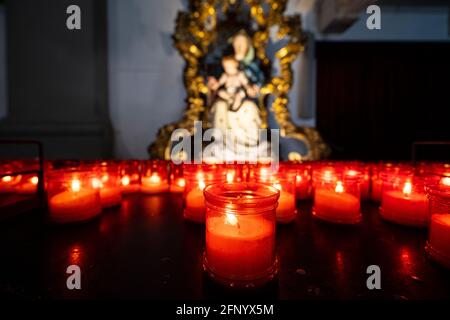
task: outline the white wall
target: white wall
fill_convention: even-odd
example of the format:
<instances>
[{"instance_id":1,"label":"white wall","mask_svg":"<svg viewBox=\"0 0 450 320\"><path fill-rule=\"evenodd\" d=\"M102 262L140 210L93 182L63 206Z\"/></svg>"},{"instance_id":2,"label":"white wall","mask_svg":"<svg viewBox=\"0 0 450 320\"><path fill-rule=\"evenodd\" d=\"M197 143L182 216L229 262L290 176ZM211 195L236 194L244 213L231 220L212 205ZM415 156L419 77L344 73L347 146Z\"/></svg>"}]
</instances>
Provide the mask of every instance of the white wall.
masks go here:
<instances>
[{"instance_id":1,"label":"white wall","mask_svg":"<svg viewBox=\"0 0 450 320\"><path fill-rule=\"evenodd\" d=\"M7 113L7 72L6 51L6 29L5 12L5 8L0 4L0 119L6 117Z\"/></svg>"},{"instance_id":2,"label":"white wall","mask_svg":"<svg viewBox=\"0 0 450 320\"><path fill-rule=\"evenodd\" d=\"M371 30L367 29L366 24L367 14L363 12L359 20L344 33L339 35L328 35L324 36L318 35L317 39L321 40L340 41L450 41L449 28L449 7L442 6L437 6L429 7L425 6L417 7L399 7L381 6L381 30Z\"/></svg>"},{"instance_id":3,"label":"white wall","mask_svg":"<svg viewBox=\"0 0 450 320\"><path fill-rule=\"evenodd\" d=\"M109 0L109 83L110 111L115 133L115 153L118 158L148 158L147 147L155 138L158 129L164 124L179 120L185 107L185 94L182 82L183 60L173 48L171 38L177 13L187 1L177 0L164 1L144 0ZM448 29L448 8L441 7L427 8L382 7L382 31L370 31L365 26L365 13L361 13L361 19L342 35L329 35L325 36L315 33L316 40L342 41L414 40L423 41L449 40ZM295 72L293 89L290 95L290 108L294 122L300 125L315 125L315 118L299 119L298 114L299 105L308 108L314 115L315 105L314 71L315 67L314 51L312 50L307 59L297 60L293 67ZM314 15L308 14L303 17L307 29L313 31ZM298 9L294 0L288 8L288 13L293 13ZM302 84L311 86L305 93L300 90ZM310 69L300 76L302 65Z\"/></svg>"},{"instance_id":4,"label":"white wall","mask_svg":"<svg viewBox=\"0 0 450 320\"><path fill-rule=\"evenodd\" d=\"M123 158L148 158L147 147L155 138L158 129L165 124L180 119L185 106L185 95L182 82L183 61L173 48L170 36L173 31L177 11L183 8L180 1L116 0L108 0L109 33L109 100L111 117L115 132L115 156Z\"/></svg>"}]
</instances>

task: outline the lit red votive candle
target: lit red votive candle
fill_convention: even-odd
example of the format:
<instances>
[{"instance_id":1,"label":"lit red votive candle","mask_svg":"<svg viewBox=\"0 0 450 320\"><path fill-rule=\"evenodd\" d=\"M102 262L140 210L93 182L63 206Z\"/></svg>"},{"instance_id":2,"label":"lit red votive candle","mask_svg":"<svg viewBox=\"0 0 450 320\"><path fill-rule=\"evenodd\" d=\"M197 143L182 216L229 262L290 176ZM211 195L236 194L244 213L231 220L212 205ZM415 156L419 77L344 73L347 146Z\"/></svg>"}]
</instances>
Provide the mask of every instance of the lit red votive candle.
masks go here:
<instances>
[{"instance_id":1,"label":"lit red votive candle","mask_svg":"<svg viewBox=\"0 0 450 320\"><path fill-rule=\"evenodd\" d=\"M223 167L223 166L215 164L183 164L183 173L186 184L183 196L183 214L185 219L197 223L204 223L206 211L205 200L203 191L206 186L215 183L226 183L226 172Z\"/></svg>"},{"instance_id":2,"label":"lit red votive candle","mask_svg":"<svg viewBox=\"0 0 450 320\"><path fill-rule=\"evenodd\" d=\"M168 170L168 162L163 160L148 160L143 162L143 169L141 177L141 192L147 194L155 194L164 193L169 191Z\"/></svg>"},{"instance_id":3,"label":"lit red votive candle","mask_svg":"<svg viewBox=\"0 0 450 320\"><path fill-rule=\"evenodd\" d=\"M177 165L171 162L170 167L170 192L175 193L183 193L185 188L186 183L183 174L183 167L181 164Z\"/></svg>"},{"instance_id":4,"label":"lit red votive candle","mask_svg":"<svg viewBox=\"0 0 450 320\"><path fill-rule=\"evenodd\" d=\"M99 191L101 203L102 208L108 208L120 205L122 200L122 192L120 184L119 173L119 168L116 163L105 161L100 162L92 165L84 165L83 168L90 168L95 176L91 179L91 183L94 189L98 189Z\"/></svg>"},{"instance_id":5,"label":"lit red votive candle","mask_svg":"<svg viewBox=\"0 0 450 320\"><path fill-rule=\"evenodd\" d=\"M425 188L423 179L408 173L399 174L395 173L385 173L381 175L383 180L380 213L382 218L388 221L403 225L417 227L426 227L428 220L428 200L425 194Z\"/></svg>"},{"instance_id":6,"label":"lit red votive candle","mask_svg":"<svg viewBox=\"0 0 450 320\"><path fill-rule=\"evenodd\" d=\"M48 185L47 189L49 218L51 222L58 223L70 223L83 221L91 219L99 215L102 209L99 190L93 187L92 181L96 176L90 171L79 171L55 170L48 175Z\"/></svg>"},{"instance_id":7,"label":"lit red votive candle","mask_svg":"<svg viewBox=\"0 0 450 320\"><path fill-rule=\"evenodd\" d=\"M288 163L284 163L273 169L270 165L259 165L254 168L255 171L254 176L257 182L271 185L280 191L280 196L278 200L278 205L276 211L276 218L278 223L289 223L294 221L297 213L296 204L296 177L297 171L295 165Z\"/></svg>"},{"instance_id":8,"label":"lit red votive candle","mask_svg":"<svg viewBox=\"0 0 450 320\"><path fill-rule=\"evenodd\" d=\"M450 177L443 177L438 183L427 186L426 191L430 206L429 236L426 248L427 252L431 258L445 267L450 268Z\"/></svg>"},{"instance_id":9,"label":"lit red votive candle","mask_svg":"<svg viewBox=\"0 0 450 320\"><path fill-rule=\"evenodd\" d=\"M360 181L360 174L347 174L346 170L339 167L323 167L314 171L314 195L313 216L322 220L333 223L344 224L355 224L360 222L362 218L360 208L360 191L359 187Z\"/></svg>"},{"instance_id":10,"label":"lit red votive candle","mask_svg":"<svg viewBox=\"0 0 450 320\"><path fill-rule=\"evenodd\" d=\"M306 199L310 199L312 196L312 180L311 165L306 163L295 163L294 166L296 169L296 198L301 200Z\"/></svg>"},{"instance_id":11,"label":"lit red votive candle","mask_svg":"<svg viewBox=\"0 0 450 320\"><path fill-rule=\"evenodd\" d=\"M120 185L122 193L125 194L135 193L140 191L140 161L134 160L125 160L120 162L119 167L119 171Z\"/></svg>"},{"instance_id":12,"label":"lit red votive candle","mask_svg":"<svg viewBox=\"0 0 450 320\"><path fill-rule=\"evenodd\" d=\"M275 250L276 208L279 191L270 185L252 183L211 184L204 190L207 211L206 216L206 246L203 263L204 269L214 280L226 286L236 288L245 288L262 286L275 277L278 267Z\"/></svg>"}]
</instances>

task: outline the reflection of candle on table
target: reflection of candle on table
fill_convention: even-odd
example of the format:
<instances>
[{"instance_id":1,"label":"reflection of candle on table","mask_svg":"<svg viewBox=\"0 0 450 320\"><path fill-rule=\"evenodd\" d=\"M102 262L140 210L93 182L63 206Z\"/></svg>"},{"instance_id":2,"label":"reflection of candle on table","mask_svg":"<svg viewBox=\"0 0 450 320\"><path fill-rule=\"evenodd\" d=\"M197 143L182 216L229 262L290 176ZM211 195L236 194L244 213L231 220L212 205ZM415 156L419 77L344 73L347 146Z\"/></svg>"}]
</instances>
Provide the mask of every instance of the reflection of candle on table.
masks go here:
<instances>
[{"instance_id":1,"label":"reflection of candle on table","mask_svg":"<svg viewBox=\"0 0 450 320\"><path fill-rule=\"evenodd\" d=\"M21 194L32 194L36 193L37 189L37 184L38 186L39 178L36 176L34 176L30 178L25 182L23 183L17 188L17 192Z\"/></svg>"},{"instance_id":2,"label":"reflection of candle on table","mask_svg":"<svg viewBox=\"0 0 450 320\"><path fill-rule=\"evenodd\" d=\"M99 189L101 204L102 208L107 208L115 206L120 204L122 199L121 189L117 186L108 186L106 183L109 178L107 175L103 175L102 180L95 178L92 181L92 185L94 189Z\"/></svg>"},{"instance_id":3,"label":"reflection of candle on table","mask_svg":"<svg viewBox=\"0 0 450 320\"><path fill-rule=\"evenodd\" d=\"M314 198L314 203L313 214L318 217L328 221L339 223L354 223L359 222L361 218L360 207L360 202L358 197L345 191L342 182L338 181L334 191L322 188L316 188Z\"/></svg>"},{"instance_id":4,"label":"reflection of candle on table","mask_svg":"<svg viewBox=\"0 0 450 320\"><path fill-rule=\"evenodd\" d=\"M148 194L154 194L166 192L169 190L169 186L167 180L163 181L159 175L155 173L154 173L149 177L142 177L141 180L141 192Z\"/></svg>"},{"instance_id":5,"label":"reflection of candle on table","mask_svg":"<svg viewBox=\"0 0 450 320\"><path fill-rule=\"evenodd\" d=\"M391 190L383 192L382 196L382 200L380 213L383 218L390 221L411 226L425 227L427 223L428 213L428 201L424 193L413 192L411 182L406 182L403 187L403 190Z\"/></svg>"},{"instance_id":6,"label":"reflection of candle on table","mask_svg":"<svg viewBox=\"0 0 450 320\"><path fill-rule=\"evenodd\" d=\"M278 200L278 205L276 209L276 216L277 222L284 223L288 223L294 220L296 215L296 200L294 195L289 192L282 190L282 186L279 184L275 184L274 187L280 190L280 196Z\"/></svg>"},{"instance_id":7,"label":"reflection of candle on table","mask_svg":"<svg viewBox=\"0 0 450 320\"><path fill-rule=\"evenodd\" d=\"M450 268L450 214L433 214L431 217L430 229L429 234L429 240L427 248L428 253L439 262L446 266Z\"/></svg>"},{"instance_id":8,"label":"reflection of candle on table","mask_svg":"<svg viewBox=\"0 0 450 320\"><path fill-rule=\"evenodd\" d=\"M206 245L207 263L210 269L217 275L227 278L239 278L244 279L250 275L255 275L264 274L273 265L275 240L274 234L275 230L273 223L261 217L247 216L244 215L237 217L233 214L228 214L207 219L206 232Z\"/></svg>"},{"instance_id":9,"label":"reflection of candle on table","mask_svg":"<svg viewBox=\"0 0 450 320\"><path fill-rule=\"evenodd\" d=\"M200 223L204 223L205 219L205 201L203 191L205 187L205 183L203 181L199 181L198 186L189 191L186 197L185 203L184 216L187 219Z\"/></svg>"},{"instance_id":10,"label":"reflection of candle on table","mask_svg":"<svg viewBox=\"0 0 450 320\"><path fill-rule=\"evenodd\" d=\"M91 189L81 190L81 184L80 180L75 179L71 181L70 190L57 194L50 198L49 203L49 207L50 219L55 222L62 223L81 221L89 219L97 215L101 212L101 205L98 191Z\"/></svg>"}]
</instances>

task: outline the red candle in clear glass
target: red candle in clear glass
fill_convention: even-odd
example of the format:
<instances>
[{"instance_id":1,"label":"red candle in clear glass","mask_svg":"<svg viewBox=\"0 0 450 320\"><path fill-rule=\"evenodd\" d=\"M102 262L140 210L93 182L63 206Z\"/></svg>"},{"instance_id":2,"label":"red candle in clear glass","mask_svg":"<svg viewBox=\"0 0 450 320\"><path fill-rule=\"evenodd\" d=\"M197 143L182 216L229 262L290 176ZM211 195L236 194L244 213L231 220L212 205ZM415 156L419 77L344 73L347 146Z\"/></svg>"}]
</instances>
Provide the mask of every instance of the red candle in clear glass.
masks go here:
<instances>
[{"instance_id":1,"label":"red candle in clear glass","mask_svg":"<svg viewBox=\"0 0 450 320\"><path fill-rule=\"evenodd\" d=\"M347 175L359 175L360 179L360 191L361 195L360 196L361 200L366 200L370 199L370 188L371 180L370 165L357 161L353 161L351 162L347 162L343 164L345 168Z\"/></svg>"},{"instance_id":2,"label":"red candle in clear glass","mask_svg":"<svg viewBox=\"0 0 450 320\"><path fill-rule=\"evenodd\" d=\"M213 279L226 286L236 288L258 287L263 285L274 278L278 270L275 241L276 219L276 209L279 191L272 186L254 183L228 183L224 184L213 184L204 189L207 210L206 217L206 246L203 265L205 270Z\"/></svg>"},{"instance_id":3,"label":"red candle in clear glass","mask_svg":"<svg viewBox=\"0 0 450 320\"><path fill-rule=\"evenodd\" d=\"M125 160L120 162L119 167L119 172L120 186L123 194L135 193L140 191L140 161L136 160Z\"/></svg>"},{"instance_id":4,"label":"red candle in clear glass","mask_svg":"<svg viewBox=\"0 0 450 320\"><path fill-rule=\"evenodd\" d=\"M412 172L413 168L407 164L401 164L389 162L384 162L377 164L373 164L371 167L371 200L375 202L381 202L382 191L383 181L382 174L397 174L405 172Z\"/></svg>"},{"instance_id":5,"label":"red candle in clear glass","mask_svg":"<svg viewBox=\"0 0 450 320\"><path fill-rule=\"evenodd\" d=\"M177 165L171 162L170 165L170 192L175 193L183 193L185 188L186 183L183 174L183 167L181 164Z\"/></svg>"},{"instance_id":6,"label":"red candle in clear glass","mask_svg":"<svg viewBox=\"0 0 450 320\"><path fill-rule=\"evenodd\" d=\"M164 193L169 191L169 183L168 162L163 160L148 160L143 162L143 167L141 175L141 192L147 194L155 194Z\"/></svg>"},{"instance_id":7,"label":"red candle in clear glass","mask_svg":"<svg viewBox=\"0 0 450 320\"><path fill-rule=\"evenodd\" d=\"M184 178L186 183L185 190L183 194L184 218L187 220L198 223L205 223L205 215L206 211L205 202L203 191L207 185L215 183L226 183L226 172L222 165L210 164L183 164L183 170Z\"/></svg>"},{"instance_id":8,"label":"red candle in clear glass","mask_svg":"<svg viewBox=\"0 0 450 320\"><path fill-rule=\"evenodd\" d=\"M307 163L295 163L294 166L296 170L296 198L301 200L308 199L312 199L312 177L311 164Z\"/></svg>"},{"instance_id":9,"label":"red candle in clear glass","mask_svg":"<svg viewBox=\"0 0 450 320\"><path fill-rule=\"evenodd\" d=\"M346 170L336 164L334 167L323 167L314 171L313 175L314 185L314 195L313 216L322 220L333 223L344 224L355 224L361 222L360 201L360 191L359 186L360 182L360 178L359 174L353 174L349 175Z\"/></svg>"},{"instance_id":10,"label":"red candle in clear glass","mask_svg":"<svg viewBox=\"0 0 450 320\"><path fill-rule=\"evenodd\" d=\"M272 185L280 191L280 196L278 200L278 205L276 211L277 222L282 223L288 223L293 222L297 214L296 203L296 177L297 171L295 165L288 163L280 163L278 167L273 167L270 165L258 165L254 167L254 177L256 182Z\"/></svg>"},{"instance_id":11,"label":"red candle in clear glass","mask_svg":"<svg viewBox=\"0 0 450 320\"><path fill-rule=\"evenodd\" d=\"M47 188L49 219L55 223L70 223L83 221L91 219L99 215L102 208L99 190L92 185L92 180L97 177L92 171L82 171L78 170L54 170L48 174L48 181Z\"/></svg>"},{"instance_id":12,"label":"red candle in clear glass","mask_svg":"<svg viewBox=\"0 0 450 320\"><path fill-rule=\"evenodd\" d=\"M382 172L382 178L383 182L380 212L381 217L388 221L403 225L417 227L426 227L428 219L428 201L425 194L424 183L424 179L414 175L410 172L395 173L393 172Z\"/></svg>"},{"instance_id":13,"label":"red candle in clear glass","mask_svg":"<svg viewBox=\"0 0 450 320\"><path fill-rule=\"evenodd\" d=\"M103 161L90 164L86 163L82 165L82 168L85 169L91 170L94 175L91 181L93 187L99 190L100 197L102 208L107 208L117 206L121 204L122 197L122 193L120 184L119 173L119 167L116 162L110 161Z\"/></svg>"},{"instance_id":14,"label":"red candle in clear glass","mask_svg":"<svg viewBox=\"0 0 450 320\"><path fill-rule=\"evenodd\" d=\"M429 224L429 235L426 248L428 255L435 261L448 268L450 268L450 177L444 175L442 178L426 187L426 191L429 202L430 221Z\"/></svg>"}]
</instances>

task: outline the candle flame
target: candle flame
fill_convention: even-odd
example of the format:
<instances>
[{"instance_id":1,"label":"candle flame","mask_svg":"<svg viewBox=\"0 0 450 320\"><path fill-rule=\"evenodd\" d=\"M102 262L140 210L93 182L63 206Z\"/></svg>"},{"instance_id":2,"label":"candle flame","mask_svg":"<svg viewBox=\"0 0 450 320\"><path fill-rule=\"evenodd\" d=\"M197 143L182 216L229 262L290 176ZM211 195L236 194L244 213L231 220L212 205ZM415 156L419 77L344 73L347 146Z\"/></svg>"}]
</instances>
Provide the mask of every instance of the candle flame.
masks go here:
<instances>
[{"instance_id":1,"label":"candle flame","mask_svg":"<svg viewBox=\"0 0 450 320\"><path fill-rule=\"evenodd\" d=\"M261 176L267 176L268 174L268 170L265 168L261 168L260 173Z\"/></svg>"},{"instance_id":2,"label":"candle flame","mask_svg":"<svg viewBox=\"0 0 450 320\"><path fill-rule=\"evenodd\" d=\"M410 195L412 191L412 186L411 182L407 182L404 184L403 191L404 195Z\"/></svg>"},{"instance_id":3,"label":"candle flame","mask_svg":"<svg viewBox=\"0 0 450 320\"><path fill-rule=\"evenodd\" d=\"M30 181L33 185L37 185L39 181L39 178L37 176L33 176L30 180Z\"/></svg>"},{"instance_id":4,"label":"candle flame","mask_svg":"<svg viewBox=\"0 0 450 320\"><path fill-rule=\"evenodd\" d=\"M445 177L441 179L441 184L445 186L450 186L450 177Z\"/></svg>"},{"instance_id":5,"label":"candle flame","mask_svg":"<svg viewBox=\"0 0 450 320\"><path fill-rule=\"evenodd\" d=\"M10 176L4 176L3 178L2 176L2 181L5 182L11 182L12 181L12 177Z\"/></svg>"},{"instance_id":6,"label":"candle flame","mask_svg":"<svg viewBox=\"0 0 450 320\"><path fill-rule=\"evenodd\" d=\"M228 172L226 176L226 179L228 183L230 183L234 181L234 174L232 172Z\"/></svg>"},{"instance_id":7,"label":"candle flame","mask_svg":"<svg viewBox=\"0 0 450 320\"><path fill-rule=\"evenodd\" d=\"M151 182L149 183L156 184L157 184L161 182L161 177L160 179L159 175L154 173L154 175L153 173L149 180Z\"/></svg>"},{"instance_id":8,"label":"candle flame","mask_svg":"<svg viewBox=\"0 0 450 320\"><path fill-rule=\"evenodd\" d=\"M122 177L121 182L123 186L128 186L130 183L130 179L128 175L126 175Z\"/></svg>"},{"instance_id":9,"label":"candle flame","mask_svg":"<svg viewBox=\"0 0 450 320\"><path fill-rule=\"evenodd\" d=\"M92 186L94 189L98 189L103 187L103 185L101 181L99 181L101 180L97 178L93 178L92 181Z\"/></svg>"},{"instance_id":10,"label":"candle flame","mask_svg":"<svg viewBox=\"0 0 450 320\"><path fill-rule=\"evenodd\" d=\"M276 182L273 186L280 191L282 191L282 187L281 184L277 183Z\"/></svg>"},{"instance_id":11,"label":"candle flame","mask_svg":"<svg viewBox=\"0 0 450 320\"><path fill-rule=\"evenodd\" d=\"M335 192L338 193L342 193L344 192L344 188L341 181L338 181L335 188Z\"/></svg>"},{"instance_id":12,"label":"candle flame","mask_svg":"<svg viewBox=\"0 0 450 320\"><path fill-rule=\"evenodd\" d=\"M179 178L177 184L179 187L185 187L185 182L184 178Z\"/></svg>"},{"instance_id":13,"label":"candle flame","mask_svg":"<svg viewBox=\"0 0 450 320\"><path fill-rule=\"evenodd\" d=\"M109 176L107 175L103 175L101 179L102 182L107 182L109 180Z\"/></svg>"},{"instance_id":14,"label":"candle flame","mask_svg":"<svg viewBox=\"0 0 450 320\"><path fill-rule=\"evenodd\" d=\"M357 175L357 171L353 170L348 170L347 173L347 175L352 176L356 176Z\"/></svg>"},{"instance_id":15,"label":"candle flame","mask_svg":"<svg viewBox=\"0 0 450 320\"><path fill-rule=\"evenodd\" d=\"M329 170L325 170L327 171L324 171L323 175L323 179L328 182L332 180L333 176L332 172Z\"/></svg>"},{"instance_id":16,"label":"candle flame","mask_svg":"<svg viewBox=\"0 0 450 320\"><path fill-rule=\"evenodd\" d=\"M238 224L238 220L236 216L235 215L230 213L226 213L226 218L225 222L228 224L235 226Z\"/></svg>"},{"instance_id":17,"label":"candle flame","mask_svg":"<svg viewBox=\"0 0 450 320\"><path fill-rule=\"evenodd\" d=\"M302 180L302 176L298 175L296 177L296 181L299 182L303 181Z\"/></svg>"},{"instance_id":18,"label":"candle flame","mask_svg":"<svg viewBox=\"0 0 450 320\"><path fill-rule=\"evenodd\" d=\"M73 180L72 180L71 184L71 188L73 192L79 192L81 188L81 184L79 180L75 179Z\"/></svg>"},{"instance_id":19,"label":"candle flame","mask_svg":"<svg viewBox=\"0 0 450 320\"><path fill-rule=\"evenodd\" d=\"M198 184L200 189L203 190L206 186L204 181L200 180Z\"/></svg>"}]
</instances>

